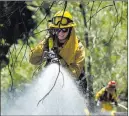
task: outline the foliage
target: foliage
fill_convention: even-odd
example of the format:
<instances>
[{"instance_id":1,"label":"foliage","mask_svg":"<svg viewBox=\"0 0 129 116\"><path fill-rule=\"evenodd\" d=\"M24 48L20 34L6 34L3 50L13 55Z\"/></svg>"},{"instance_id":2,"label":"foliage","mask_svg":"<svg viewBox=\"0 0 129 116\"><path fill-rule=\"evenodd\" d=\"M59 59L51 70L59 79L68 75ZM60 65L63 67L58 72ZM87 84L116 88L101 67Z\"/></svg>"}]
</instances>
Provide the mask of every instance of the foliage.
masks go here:
<instances>
[{"instance_id":1,"label":"foliage","mask_svg":"<svg viewBox=\"0 0 129 116\"><path fill-rule=\"evenodd\" d=\"M127 88L127 2L123 2L119 1L115 2L109 1L102 2L100 1L91 2L83 1L84 6L85 6L86 13L86 17L88 28L86 29L84 25L83 18L81 11L79 7L80 2L74 2L70 1L72 2L68 2L66 10L70 11L70 12L73 16L73 18L77 25L76 30L79 39L84 43L85 43L84 36L85 31L88 30L89 38L89 53L91 58L92 74L94 77L94 81L93 86L95 94L99 89L100 89L107 84L109 80L116 80L118 84L118 94L122 93L123 91L126 92ZM52 8L51 9L51 17L46 17L49 19L59 10L64 10L65 6L63 1L61 1L57 4L54 4ZM43 17L40 13L35 16L36 17L40 17L37 19L38 23L43 19ZM46 23L45 21L39 27L39 28L44 29L46 29ZM37 4L39 5L43 2L38 0ZM53 2L47 2L51 4ZM35 3L35 1L32 2ZM43 36L39 37L40 38Z\"/></svg>"},{"instance_id":2,"label":"foliage","mask_svg":"<svg viewBox=\"0 0 129 116\"><path fill-rule=\"evenodd\" d=\"M92 73L94 77L94 88L95 92L101 88L102 88L102 85L106 85L109 80L116 80L118 84L118 93L120 93L127 88L127 4L119 1L120 2L115 2L115 6L114 7L113 2L103 2L100 7L101 10L104 6L111 5L113 5L102 10L98 13L96 14L95 18L92 19L91 24L91 29L89 30L92 35L93 35L93 39L90 40L90 55L92 59L91 63L92 65ZM96 9L94 8L92 12L96 12ZM96 1L96 3L95 6L98 6Z\"/></svg>"},{"instance_id":3,"label":"foliage","mask_svg":"<svg viewBox=\"0 0 129 116\"><path fill-rule=\"evenodd\" d=\"M32 79L33 73L36 67L32 65L28 62L28 58L30 49L20 41L19 41L17 45L13 45L10 49L10 52L8 53L10 61L9 65L2 69L1 74L1 90L5 90L11 87L12 85L12 79L10 78L13 78L13 88L20 88L20 86L24 83L30 82Z\"/></svg>"}]
</instances>

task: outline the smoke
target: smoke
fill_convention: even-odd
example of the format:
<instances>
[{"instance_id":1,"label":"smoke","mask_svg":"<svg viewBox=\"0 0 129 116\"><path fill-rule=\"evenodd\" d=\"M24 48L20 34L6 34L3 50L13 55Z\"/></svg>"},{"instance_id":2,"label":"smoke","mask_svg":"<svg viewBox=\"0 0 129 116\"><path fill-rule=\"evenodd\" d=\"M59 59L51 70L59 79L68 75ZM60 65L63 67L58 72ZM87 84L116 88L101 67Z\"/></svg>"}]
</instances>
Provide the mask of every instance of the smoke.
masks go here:
<instances>
[{"instance_id":1,"label":"smoke","mask_svg":"<svg viewBox=\"0 0 129 116\"><path fill-rule=\"evenodd\" d=\"M31 84L27 84L25 90L21 92L16 94L15 97L7 98L4 95L2 98L2 105L1 114L4 115L85 115L84 110L86 106L86 102L79 92L72 78L73 78L62 66L61 68L61 72L53 89L50 93L43 101L44 102L41 101L37 107L37 104L46 94L52 87L54 84L58 74L59 70L59 65L55 64L51 64L43 70L39 77L34 80L33 81Z\"/></svg>"}]
</instances>

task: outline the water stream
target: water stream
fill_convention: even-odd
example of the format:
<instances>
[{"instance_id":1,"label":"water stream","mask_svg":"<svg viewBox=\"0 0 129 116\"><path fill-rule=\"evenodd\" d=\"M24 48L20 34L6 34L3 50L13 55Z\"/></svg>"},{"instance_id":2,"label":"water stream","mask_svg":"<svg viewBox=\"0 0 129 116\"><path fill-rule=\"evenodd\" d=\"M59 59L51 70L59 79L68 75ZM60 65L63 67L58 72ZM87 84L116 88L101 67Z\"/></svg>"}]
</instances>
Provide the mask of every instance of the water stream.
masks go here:
<instances>
[{"instance_id":1,"label":"water stream","mask_svg":"<svg viewBox=\"0 0 129 116\"><path fill-rule=\"evenodd\" d=\"M17 97L10 97L2 96L1 101L2 106L1 113L3 115L85 115L84 110L84 109L86 106L86 102L77 89L77 88L74 83L72 78L74 78L62 67L61 66L61 71L63 74L63 76L60 72L60 74L55 85L55 86L49 95L45 98L43 102L40 102L38 106L37 105L37 104L39 101L52 87L53 86L58 74L59 70L59 65L55 64L51 64L43 70L39 77L34 80L33 81L31 84L26 85L26 89L22 92L18 94L17 93Z\"/></svg>"}]
</instances>

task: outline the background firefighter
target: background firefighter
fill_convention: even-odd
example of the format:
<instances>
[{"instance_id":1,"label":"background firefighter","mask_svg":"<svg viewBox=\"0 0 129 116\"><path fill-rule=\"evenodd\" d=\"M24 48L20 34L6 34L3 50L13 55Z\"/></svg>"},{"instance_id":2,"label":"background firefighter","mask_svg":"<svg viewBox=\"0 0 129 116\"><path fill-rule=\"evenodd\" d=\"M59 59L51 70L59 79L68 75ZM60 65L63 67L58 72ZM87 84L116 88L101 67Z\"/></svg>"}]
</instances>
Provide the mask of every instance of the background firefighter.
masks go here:
<instances>
[{"instance_id":1,"label":"background firefighter","mask_svg":"<svg viewBox=\"0 0 129 116\"><path fill-rule=\"evenodd\" d=\"M98 105L99 101L100 101L102 109L102 111L111 111L115 110L113 111L117 110L114 108L112 103L114 102L116 106L118 105L117 100L116 86L116 82L114 81L110 81L107 86L103 88L98 92L97 93L95 97L95 99L98 106L99 104Z\"/></svg>"}]
</instances>

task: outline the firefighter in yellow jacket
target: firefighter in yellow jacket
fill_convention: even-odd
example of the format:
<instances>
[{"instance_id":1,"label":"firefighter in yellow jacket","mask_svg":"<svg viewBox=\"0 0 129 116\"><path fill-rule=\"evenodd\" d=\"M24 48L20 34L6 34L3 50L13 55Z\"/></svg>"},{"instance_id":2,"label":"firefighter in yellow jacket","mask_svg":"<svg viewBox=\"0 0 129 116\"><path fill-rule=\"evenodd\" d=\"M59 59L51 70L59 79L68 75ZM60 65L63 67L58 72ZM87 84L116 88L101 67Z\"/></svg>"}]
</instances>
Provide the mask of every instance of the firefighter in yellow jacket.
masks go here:
<instances>
[{"instance_id":1,"label":"firefighter in yellow jacket","mask_svg":"<svg viewBox=\"0 0 129 116\"><path fill-rule=\"evenodd\" d=\"M68 68L72 73L74 75L75 79L80 81L80 87L81 85L84 90L83 91L85 94L87 86L85 74L84 68L85 60L85 49L83 45L78 39L75 33L75 28L74 28L76 25L71 15L68 11L60 11L56 13L52 19L49 24L49 32L50 36L46 39L45 39L37 46L31 50L30 58L29 60L31 64L37 65L41 64L44 60L44 55L45 51L51 51L51 50L58 55L58 57L60 60L62 65L68 67ZM46 61L49 62L50 59Z\"/></svg>"},{"instance_id":2,"label":"firefighter in yellow jacket","mask_svg":"<svg viewBox=\"0 0 129 116\"><path fill-rule=\"evenodd\" d=\"M97 105L100 101L101 102L102 112L105 111L113 111L117 110L114 108L112 103L114 102L116 106L118 105L117 100L116 86L116 82L114 81L110 81L107 86L103 88L98 92L97 93L95 97L95 98Z\"/></svg>"}]
</instances>

